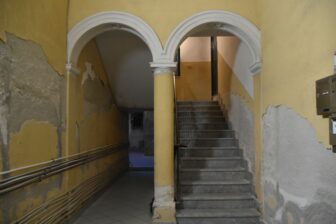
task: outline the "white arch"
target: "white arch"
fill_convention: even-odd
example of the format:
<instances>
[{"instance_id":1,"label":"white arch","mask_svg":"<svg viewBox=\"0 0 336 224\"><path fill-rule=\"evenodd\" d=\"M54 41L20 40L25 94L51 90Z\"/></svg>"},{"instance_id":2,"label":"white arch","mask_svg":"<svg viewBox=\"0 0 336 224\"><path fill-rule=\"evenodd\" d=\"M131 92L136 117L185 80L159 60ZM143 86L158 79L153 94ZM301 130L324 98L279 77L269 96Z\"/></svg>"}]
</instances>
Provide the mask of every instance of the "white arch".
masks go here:
<instances>
[{"instance_id":1,"label":"white arch","mask_svg":"<svg viewBox=\"0 0 336 224\"><path fill-rule=\"evenodd\" d=\"M67 69L70 70L76 68L77 63L79 55L83 48L91 39L100 34L106 31L118 29L119 30L124 30L132 33L136 35L142 39L147 45L152 53L153 61L157 61L162 53L162 46L160 41L158 37L151 27L144 21L140 18L128 13L123 12L111 11L106 12L102 12L88 17L84 19L73 27L69 33L68 32L67 41L68 46L67 53Z\"/></svg>"},{"instance_id":2,"label":"white arch","mask_svg":"<svg viewBox=\"0 0 336 224\"><path fill-rule=\"evenodd\" d=\"M260 36L260 32L256 26L252 23L243 17L239 15L230 12L217 10L212 10L199 13L192 16L180 23L170 35L166 44L161 59L160 57L161 63L170 63L174 61L175 53L179 45L184 39L188 34L191 31L195 28L201 25L209 23L214 23L218 24L218 29L229 32L235 35L245 42L249 49L253 58L253 62L250 68L251 73L255 74L259 72L261 68L261 51Z\"/></svg>"}]
</instances>

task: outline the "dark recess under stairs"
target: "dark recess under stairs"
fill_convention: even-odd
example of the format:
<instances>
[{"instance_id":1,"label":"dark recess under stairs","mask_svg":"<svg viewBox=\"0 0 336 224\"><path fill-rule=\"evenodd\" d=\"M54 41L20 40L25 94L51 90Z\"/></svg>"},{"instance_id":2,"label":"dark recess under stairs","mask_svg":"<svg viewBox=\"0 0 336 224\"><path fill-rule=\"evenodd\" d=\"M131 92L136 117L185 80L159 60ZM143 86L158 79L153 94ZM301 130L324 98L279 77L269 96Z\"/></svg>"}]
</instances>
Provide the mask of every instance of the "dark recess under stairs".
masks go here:
<instances>
[{"instance_id":1,"label":"dark recess under stairs","mask_svg":"<svg viewBox=\"0 0 336 224\"><path fill-rule=\"evenodd\" d=\"M181 146L178 149L178 163L177 204L177 224L261 224L259 206L254 192L254 188L252 182L252 174L248 171L247 164L243 157L238 145L238 141L235 137L234 131L230 130L221 110L217 102L210 101L208 102L177 102L178 141Z\"/></svg>"}]
</instances>

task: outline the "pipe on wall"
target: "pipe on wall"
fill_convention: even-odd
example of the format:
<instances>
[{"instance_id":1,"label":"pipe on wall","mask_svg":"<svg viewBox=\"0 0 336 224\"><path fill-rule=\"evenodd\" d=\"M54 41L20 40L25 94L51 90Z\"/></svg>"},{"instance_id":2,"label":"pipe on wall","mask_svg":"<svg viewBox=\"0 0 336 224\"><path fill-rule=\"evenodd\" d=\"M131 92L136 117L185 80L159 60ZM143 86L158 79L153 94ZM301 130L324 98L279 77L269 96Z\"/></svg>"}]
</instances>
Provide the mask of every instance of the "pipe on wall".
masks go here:
<instances>
[{"instance_id":1,"label":"pipe on wall","mask_svg":"<svg viewBox=\"0 0 336 224\"><path fill-rule=\"evenodd\" d=\"M0 180L0 196L7 193L33 183L38 182L44 179L54 175L84 164L98 159L119 151L123 148L121 147L116 148L111 146L100 148L101 149L92 150L86 153L82 153L58 160L57 162L41 163L43 167L38 169L21 174L10 177ZM2 175L7 175L11 172L3 172Z\"/></svg>"}]
</instances>

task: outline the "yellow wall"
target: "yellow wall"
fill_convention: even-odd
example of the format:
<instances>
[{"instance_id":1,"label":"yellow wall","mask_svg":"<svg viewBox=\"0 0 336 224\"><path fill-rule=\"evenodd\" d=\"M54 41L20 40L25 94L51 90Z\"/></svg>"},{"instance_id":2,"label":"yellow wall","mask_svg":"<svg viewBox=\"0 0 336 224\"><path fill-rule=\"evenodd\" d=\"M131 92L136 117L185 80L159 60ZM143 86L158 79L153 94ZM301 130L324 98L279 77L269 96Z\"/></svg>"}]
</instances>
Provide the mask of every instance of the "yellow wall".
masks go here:
<instances>
[{"instance_id":1,"label":"yellow wall","mask_svg":"<svg viewBox=\"0 0 336 224\"><path fill-rule=\"evenodd\" d=\"M110 88L107 75L104 69L95 40L91 40L84 48L79 58L79 67L81 71L80 75L69 75L71 80L70 85L69 97L70 101L69 120L69 128L68 139L69 143L68 148L68 154L74 154L109 145L113 145L117 146L127 143L127 116L119 111L116 106L117 105L111 103L108 108L101 108L97 105L93 110L86 106L91 105L87 101L86 97L91 97L84 92L89 90L83 87L85 82L83 75L86 71L85 63L87 62L91 63L96 76L99 81L98 83L104 82L104 87L110 91ZM101 165L102 161L98 160L97 162L93 162L84 172L80 167L72 170L69 174L69 188L71 188L83 181L103 171L103 168L99 169L96 167ZM105 168L120 158L127 158L127 153L121 152L122 154L109 157L105 159ZM87 82L92 82L91 78L88 78ZM96 92L90 92L90 94L96 94Z\"/></svg>"},{"instance_id":2,"label":"yellow wall","mask_svg":"<svg viewBox=\"0 0 336 224\"><path fill-rule=\"evenodd\" d=\"M255 158L255 177L256 191L260 200L262 198L261 179L261 160L262 156L261 143L261 117L262 115L260 111L261 97L260 84L261 86L260 75L254 75L253 79L254 85L254 90L253 99L250 95L235 73L232 70L234 65L236 61L236 56L238 48L241 42L238 37L230 36L225 37L217 37L218 47L218 89L219 101L222 106L226 115L227 115L228 111L230 108L230 98L231 94L239 96L242 101L246 104L248 108L254 116L255 142L256 155Z\"/></svg>"},{"instance_id":3,"label":"yellow wall","mask_svg":"<svg viewBox=\"0 0 336 224\"><path fill-rule=\"evenodd\" d=\"M67 18L67 12L68 0L52 0L48 1L36 0L0 0L0 41L6 42L6 32L11 33L20 38L31 41L41 46L52 67L60 74L65 74L66 48ZM28 120L23 124L18 132L9 134L9 149L10 167L11 169L46 161L57 158L57 131L55 126L49 122L33 120ZM62 180L56 175L54 177L11 193L1 196L0 204L5 206L1 207L0 218L0 223L6 216L8 220L13 220L17 217L19 217L27 211L39 205L48 198L61 193L64 189L61 187L54 187L62 185ZM41 195L35 197L36 191ZM46 187L50 190L45 191ZM65 136L63 132L63 141Z\"/></svg>"},{"instance_id":4,"label":"yellow wall","mask_svg":"<svg viewBox=\"0 0 336 224\"><path fill-rule=\"evenodd\" d=\"M167 1L161 0L126 0L120 1L98 0L93 1L89 0L70 0L69 15L69 29L86 17L104 11L119 11L128 12L141 18L147 22L155 31L163 43L165 43L168 37L177 25L188 17L202 11L211 10L224 10L236 13L245 17L254 23L257 23L256 6L256 0L213 0L209 1L201 0L186 0L182 1L176 0Z\"/></svg>"},{"instance_id":5,"label":"yellow wall","mask_svg":"<svg viewBox=\"0 0 336 224\"><path fill-rule=\"evenodd\" d=\"M128 151L124 149L110 155L69 170L59 175L56 175L13 192L4 195L1 200L11 201L11 203L1 205L0 221L5 220L14 221L26 214L30 210L58 197L68 191L72 190L85 181L111 168L105 179L117 176L120 172L126 169L128 165ZM127 134L126 117L113 105L106 109L85 107L86 104L82 87L82 75L73 77L72 84L76 84L73 89L71 98L76 110L70 115L75 115L75 117L69 117L71 121L77 121L80 131L80 148L78 149L76 143L76 135L70 136L73 143L69 149L66 155L74 154L101 147L111 145L117 147L127 142ZM42 162L48 161L57 157L57 131L55 127L47 122L27 121L21 128L20 132L13 134L10 143L10 156L11 168L15 168ZM95 41L91 41L85 48L80 58L80 68L85 72L84 62L88 61L92 63L96 74L99 79L99 83L104 82L105 87L109 89L107 78L96 46ZM76 123L71 123L74 127Z\"/></svg>"},{"instance_id":6,"label":"yellow wall","mask_svg":"<svg viewBox=\"0 0 336 224\"><path fill-rule=\"evenodd\" d=\"M52 0L48 1L38 0L0 0L0 40L6 41L6 32L11 33L20 38L31 41L41 46L51 66L60 74L65 74L67 23L67 14L68 0ZM78 167L61 174L53 176L42 181L1 196L0 203L1 210L0 215L0 223L7 223L3 220L15 221L29 211L52 199L54 199L68 191L73 189L85 180L98 174L113 166L116 175L127 167L127 150L122 151L89 163L81 167ZM81 128L80 136L81 142L79 151L77 150L75 135L71 136L73 143L67 152L61 152L64 156L108 145L119 145L127 141L126 119L124 115L118 111L115 105L107 109L98 110L90 109L88 113L83 100L83 94L80 75L72 80L71 102L76 110L68 119L78 123ZM11 169L47 161L57 158L57 128L52 124L45 121L29 120L24 122L19 131L10 135L9 148L10 165ZM100 80L109 88L107 78L94 41L88 44L81 57L80 68L84 71L83 62L88 61L94 64L94 69ZM65 131L62 136L63 151L65 149Z\"/></svg>"},{"instance_id":7,"label":"yellow wall","mask_svg":"<svg viewBox=\"0 0 336 224\"><path fill-rule=\"evenodd\" d=\"M240 41L237 37L233 36L228 36L224 37L217 37L217 46L218 54L217 53L218 60L218 96L220 103L227 114L227 111L230 106L231 81L233 76L232 72L238 47L239 47Z\"/></svg>"},{"instance_id":8,"label":"yellow wall","mask_svg":"<svg viewBox=\"0 0 336 224\"><path fill-rule=\"evenodd\" d=\"M189 37L181 44L180 49L180 75L176 77L175 81L176 83L176 96L178 100L183 101L211 100L211 58L210 51L211 53L210 37Z\"/></svg>"},{"instance_id":9,"label":"yellow wall","mask_svg":"<svg viewBox=\"0 0 336 224\"><path fill-rule=\"evenodd\" d=\"M96 108L89 111L85 104L90 104L85 101L85 94L83 87L83 73L86 71L85 62L89 62L93 65L93 69L98 79L102 81L106 89L110 90L108 79L103 66L95 41L91 40L84 48L79 58L79 67L81 71L81 74L77 76L71 76L72 81L69 94L71 109L69 116L70 127L69 128L69 154L78 153L76 135L76 121L79 128L80 138L80 151L85 151L90 149L113 144L117 145L121 143L125 143L127 140L126 120L126 116L119 111L118 110L115 104L110 103L110 108ZM94 137L92 137L92 133L96 133Z\"/></svg>"},{"instance_id":10,"label":"yellow wall","mask_svg":"<svg viewBox=\"0 0 336 224\"><path fill-rule=\"evenodd\" d=\"M63 74L65 73L66 51L67 16L68 0L50 0L46 1L36 0L0 0L0 39L5 40L6 38L5 32L13 33L21 38L33 41L41 45L50 63L59 73Z\"/></svg>"},{"instance_id":11,"label":"yellow wall","mask_svg":"<svg viewBox=\"0 0 336 224\"><path fill-rule=\"evenodd\" d=\"M336 5L334 1L323 0L321 1L305 1L301 0L285 1L278 2L262 0L262 36L263 56L262 73L261 77L262 81L262 109L263 113L269 105L286 105L309 120L315 128L318 139L327 146L329 141L328 138L328 120L316 115L315 102L315 81L333 73L333 53L336 48L336 31L331 25L335 19L335 15Z\"/></svg>"},{"instance_id":12,"label":"yellow wall","mask_svg":"<svg viewBox=\"0 0 336 224\"><path fill-rule=\"evenodd\" d=\"M20 167L43 162L58 158L57 151L57 132L56 127L46 122L28 121L22 125L20 132L16 133L12 135L10 141L9 154L11 169L19 168Z\"/></svg>"},{"instance_id":13,"label":"yellow wall","mask_svg":"<svg viewBox=\"0 0 336 224\"><path fill-rule=\"evenodd\" d=\"M43 49L50 63L59 74L65 73L66 47L67 17L67 12L68 0L53 0L49 1L33 0L0 0L0 39L6 42L6 32L14 34L20 38L32 41L40 45ZM10 142L11 168L16 168L21 166L44 161L49 160L56 157L57 137L56 127L50 123L31 120L24 125L19 133L17 133L9 140ZM36 150L40 150L39 146L43 148L43 152L39 153L37 157L28 156L36 153ZM41 140L38 136L44 136L48 136L49 142L45 138Z\"/></svg>"},{"instance_id":14,"label":"yellow wall","mask_svg":"<svg viewBox=\"0 0 336 224\"><path fill-rule=\"evenodd\" d=\"M181 66L181 75L176 77L176 94L177 99L183 101L183 100L188 101L207 100L211 100L211 62L182 62L180 66Z\"/></svg>"}]
</instances>

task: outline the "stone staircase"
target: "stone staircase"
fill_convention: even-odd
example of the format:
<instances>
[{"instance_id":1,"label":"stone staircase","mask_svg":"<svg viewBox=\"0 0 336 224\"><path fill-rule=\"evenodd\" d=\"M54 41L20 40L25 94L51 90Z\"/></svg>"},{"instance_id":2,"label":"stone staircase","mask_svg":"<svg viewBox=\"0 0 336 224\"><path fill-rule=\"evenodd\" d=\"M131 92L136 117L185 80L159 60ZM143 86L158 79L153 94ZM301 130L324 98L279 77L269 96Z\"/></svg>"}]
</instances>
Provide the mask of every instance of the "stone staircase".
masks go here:
<instances>
[{"instance_id":1,"label":"stone staircase","mask_svg":"<svg viewBox=\"0 0 336 224\"><path fill-rule=\"evenodd\" d=\"M177 187L177 215L178 224L261 224L259 208L255 195L252 183L252 175L248 172L246 162L243 158L233 131L229 129L218 103L210 102L177 102L178 136L179 142L181 146L178 150L179 171Z\"/></svg>"}]
</instances>

